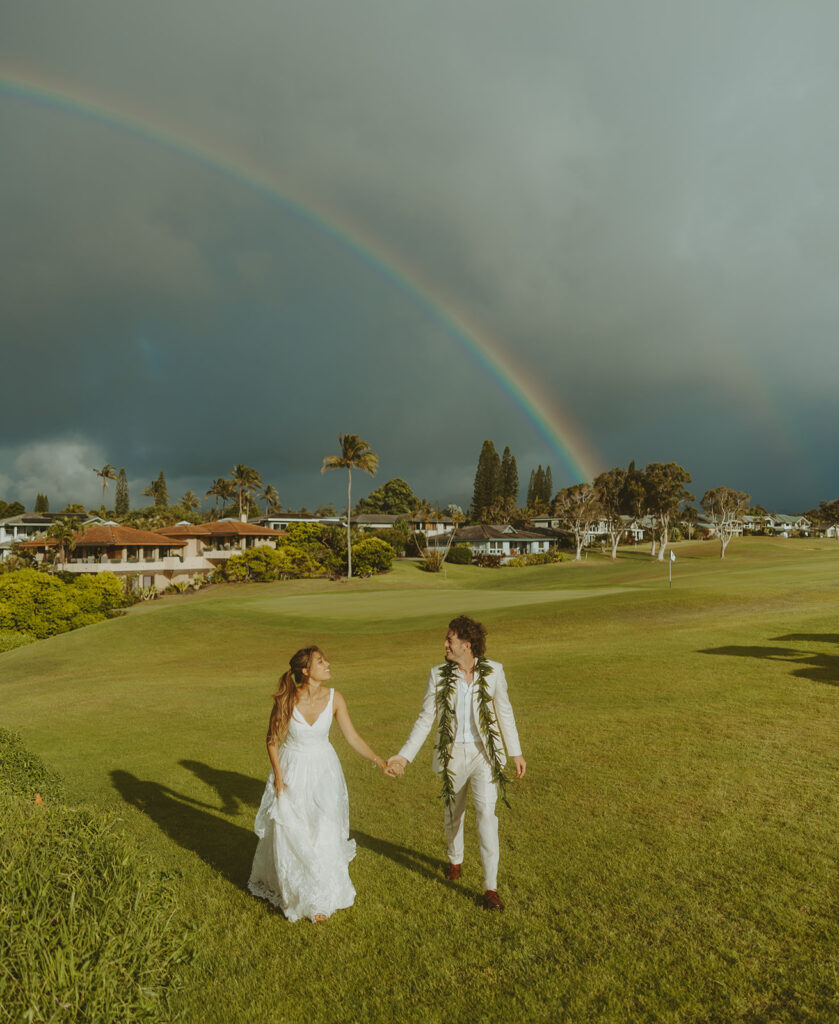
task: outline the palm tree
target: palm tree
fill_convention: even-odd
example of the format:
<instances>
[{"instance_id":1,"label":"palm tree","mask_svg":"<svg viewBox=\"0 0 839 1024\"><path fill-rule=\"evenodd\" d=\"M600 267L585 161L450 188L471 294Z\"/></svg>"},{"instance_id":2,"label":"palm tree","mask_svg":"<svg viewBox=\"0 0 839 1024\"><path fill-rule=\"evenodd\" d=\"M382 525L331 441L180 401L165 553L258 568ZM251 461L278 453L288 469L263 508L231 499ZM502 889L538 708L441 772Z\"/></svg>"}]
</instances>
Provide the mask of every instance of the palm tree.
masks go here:
<instances>
[{"instance_id":1,"label":"palm tree","mask_svg":"<svg viewBox=\"0 0 839 1024\"><path fill-rule=\"evenodd\" d=\"M106 463L101 470L95 468L92 470L102 481L102 488L103 492L102 499L102 509L104 512L105 506L105 491L108 481L118 479L118 473L110 464Z\"/></svg>"},{"instance_id":2,"label":"palm tree","mask_svg":"<svg viewBox=\"0 0 839 1024\"><path fill-rule=\"evenodd\" d=\"M348 579L352 577L351 544L351 469L356 468L375 476L379 461L378 455L370 449L369 444L357 435L351 434L339 434L338 438L341 451L340 456L327 456L323 459L321 473L334 469L347 469L348 475L347 506L347 543Z\"/></svg>"},{"instance_id":3,"label":"palm tree","mask_svg":"<svg viewBox=\"0 0 839 1024\"><path fill-rule=\"evenodd\" d=\"M183 506L188 512L194 512L200 505L200 499L190 490L188 490L179 501L179 504Z\"/></svg>"},{"instance_id":4,"label":"palm tree","mask_svg":"<svg viewBox=\"0 0 839 1024\"><path fill-rule=\"evenodd\" d=\"M279 495L276 489L273 485L267 485L260 496L266 503L266 517L273 511L279 511L280 507L279 499Z\"/></svg>"},{"instance_id":5,"label":"palm tree","mask_svg":"<svg viewBox=\"0 0 839 1024\"><path fill-rule=\"evenodd\" d=\"M235 484L230 480L222 477L216 479L209 490L205 494L205 498L212 498L214 501L214 506L216 517L218 516L219 502L221 502L223 508L226 501L235 496L236 490Z\"/></svg>"},{"instance_id":6,"label":"palm tree","mask_svg":"<svg viewBox=\"0 0 839 1024\"><path fill-rule=\"evenodd\" d=\"M65 519L61 518L54 521L47 530L47 537L56 540L56 561L60 564L66 564L67 558L75 547L76 535L79 530L78 521L72 518Z\"/></svg>"},{"instance_id":7,"label":"palm tree","mask_svg":"<svg viewBox=\"0 0 839 1024\"><path fill-rule=\"evenodd\" d=\"M242 520L245 516L245 496L247 495L249 509L251 497L262 485L262 478L258 471L250 467L240 464L236 464L230 474L233 478L233 483L238 492L239 502L239 515Z\"/></svg>"}]
</instances>

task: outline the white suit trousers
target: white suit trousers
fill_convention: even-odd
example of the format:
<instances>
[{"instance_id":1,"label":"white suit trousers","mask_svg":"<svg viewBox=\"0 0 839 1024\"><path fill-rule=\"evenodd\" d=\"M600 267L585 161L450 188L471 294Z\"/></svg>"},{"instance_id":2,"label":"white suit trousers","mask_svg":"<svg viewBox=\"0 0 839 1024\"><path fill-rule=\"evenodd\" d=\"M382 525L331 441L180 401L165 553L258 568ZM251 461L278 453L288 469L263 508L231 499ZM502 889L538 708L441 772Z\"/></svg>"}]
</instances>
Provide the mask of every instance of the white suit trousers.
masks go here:
<instances>
[{"instance_id":1,"label":"white suit trousers","mask_svg":"<svg viewBox=\"0 0 839 1024\"><path fill-rule=\"evenodd\" d=\"M489 760L481 745L473 743L454 743L449 766L452 773L455 795L454 802L445 809L445 826L449 863L462 864L464 857L464 825L467 787L471 783L484 875L484 890L496 890L499 859L498 820L495 813L497 788L493 778Z\"/></svg>"}]
</instances>

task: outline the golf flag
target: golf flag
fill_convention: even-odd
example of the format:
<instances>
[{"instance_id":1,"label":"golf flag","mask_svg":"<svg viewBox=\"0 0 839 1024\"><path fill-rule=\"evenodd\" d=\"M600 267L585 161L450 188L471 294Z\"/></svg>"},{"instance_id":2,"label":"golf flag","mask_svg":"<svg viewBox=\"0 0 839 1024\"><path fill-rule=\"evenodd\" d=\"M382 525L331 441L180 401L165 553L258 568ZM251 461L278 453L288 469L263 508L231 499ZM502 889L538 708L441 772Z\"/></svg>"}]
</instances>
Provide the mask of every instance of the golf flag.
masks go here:
<instances>
[{"instance_id":1,"label":"golf flag","mask_svg":"<svg viewBox=\"0 0 839 1024\"><path fill-rule=\"evenodd\" d=\"M675 553L671 548L670 553L670 558L671 562L673 562L677 559Z\"/></svg>"}]
</instances>

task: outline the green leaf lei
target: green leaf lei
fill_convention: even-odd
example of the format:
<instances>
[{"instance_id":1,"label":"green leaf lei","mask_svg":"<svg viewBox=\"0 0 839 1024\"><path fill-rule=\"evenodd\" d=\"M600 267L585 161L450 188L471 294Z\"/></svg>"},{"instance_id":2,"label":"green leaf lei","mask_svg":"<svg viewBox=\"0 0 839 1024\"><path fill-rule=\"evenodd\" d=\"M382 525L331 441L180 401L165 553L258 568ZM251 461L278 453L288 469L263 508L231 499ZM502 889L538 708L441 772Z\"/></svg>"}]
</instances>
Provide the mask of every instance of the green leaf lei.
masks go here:
<instances>
[{"instance_id":1,"label":"green leaf lei","mask_svg":"<svg viewBox=\"0 0 839 1024\"><path fill-rule=\"evenodd\" d=\"M443 665L435 696L436 707L438 714L438 738L436 749L441 766L442 784L441 796L448 808L453 803L455 796L452 773L450 763L454 738L454 703L453 699L456 683L456 665L447 660ZM505 804L509 807L505 788L509 780L505 774L501 762L500 739L496 730L496 723L491 707L492 702L488 692L487 678L492 670L488 660L483 656L476 659L475 673L477 688L478 720L479 730L485 745L490 762L493 780L496 784Z\"/></svg>"}]
</instances>

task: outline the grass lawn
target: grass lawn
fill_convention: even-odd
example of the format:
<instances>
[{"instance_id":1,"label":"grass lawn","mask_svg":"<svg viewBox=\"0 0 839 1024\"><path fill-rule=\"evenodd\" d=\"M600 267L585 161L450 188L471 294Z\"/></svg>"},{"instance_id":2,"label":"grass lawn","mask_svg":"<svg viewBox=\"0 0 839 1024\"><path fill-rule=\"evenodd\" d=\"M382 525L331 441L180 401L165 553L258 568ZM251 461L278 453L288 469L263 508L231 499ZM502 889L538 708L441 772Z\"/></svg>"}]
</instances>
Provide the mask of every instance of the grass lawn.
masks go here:
<instances>
[{"instance_id":1,"label":"grass lawn","mask_svg":"<svg viewBox=\"0 0 839 1024\"><path fill-rule=\"evenodd\" d=\"M126 831L159 865L179 870L182 901L195 926L198 953L175 1000L185 1022L460 1021L769 1022L839 1020L839 786L839 547L834 541L735 539L723 563L713 542L677 544L673 588L667 586L667 568L640 549L623 551L616 565L596 554L583 563L496 571L450 565L444 579L403 563L384 578L339 583L319 581L219 587L138 607L120 618L0 655L0 725L19 731L29 746L62 772L73 798L120 811ZM500 807L502 915L478 909L481 872L470 807L463 881L447 884L438 784L430 769L430 740L401 781L382 778L332 731L350 789L351 827L359 849L351 868L357 902L324 925L290 924L244 891L255 844L252 822L268 770L264 736L274 683L292 651L312 641L324 646L359 732L384 756L399 749L419 709L429 665L439 661L447 620L460 611L481 618L490 629L489 655L504 662L528 767L527 777L510 788L511 809Z\"/></svg>"}]
</instances>

